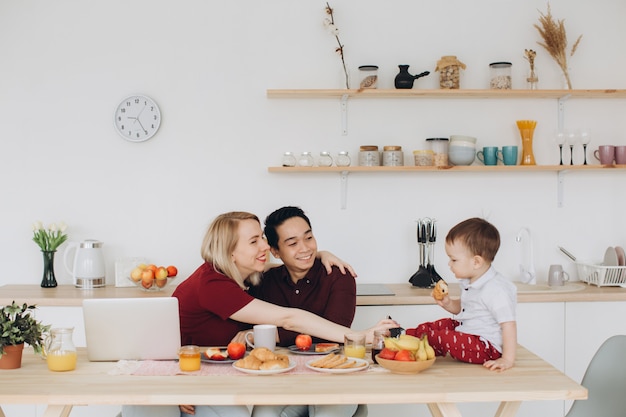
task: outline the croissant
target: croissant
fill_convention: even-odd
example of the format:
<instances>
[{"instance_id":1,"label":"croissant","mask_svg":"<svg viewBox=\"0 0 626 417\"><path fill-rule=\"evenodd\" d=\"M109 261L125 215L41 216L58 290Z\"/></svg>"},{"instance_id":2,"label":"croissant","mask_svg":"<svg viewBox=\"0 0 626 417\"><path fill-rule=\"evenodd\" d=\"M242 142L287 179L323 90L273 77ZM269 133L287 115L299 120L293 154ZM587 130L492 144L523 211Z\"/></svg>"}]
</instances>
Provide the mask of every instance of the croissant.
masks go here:
<instances>
[{"instance_id":1,"label":"croissant","mask_svg":"<svg viewBox=\"0 0 626 417\"><path fill-rule=\"evenodd\" d=\"M235 366L246 369L255 370L259 370L261 365L263 364L263 361L252 355L249 355L235 362Z\"/></svg>"},{"instance_id":2,"label":"croissant","mask_svg":"<svg viewBox=\"0 0 626 417\"><path fill-rule=\"evenodd\" d=\"M262 347L258 348L256 348L252 350L251 349L250 355L255 357L261 361L263 362L277 359L275 354L270 350L266 348Z\"/></svg>"},{"instance_id":3,"label":"croissant","mask_svg":"<svg viewBox=\"0 0 626 417\"><path fill-rule=\"evenodd\" d=\"M433 296L435 300L442 300L447 293L448 295L448 284L442 279L438 281L437 281L434 288L432 292L432 296Z\"/></svg>"},{"instance_id":4,"label":"croissant","mask_svg":"<svg viewBox=\"0 0 626 417\"><path fill-rule=\"evenodd\" d=\"M287 362L277 359L273 360L271 360L264 362L260 365L260 370L266 370L283 369L288 367L289 366L289 362L287 360Z\"/></svg>"}]
</instances>

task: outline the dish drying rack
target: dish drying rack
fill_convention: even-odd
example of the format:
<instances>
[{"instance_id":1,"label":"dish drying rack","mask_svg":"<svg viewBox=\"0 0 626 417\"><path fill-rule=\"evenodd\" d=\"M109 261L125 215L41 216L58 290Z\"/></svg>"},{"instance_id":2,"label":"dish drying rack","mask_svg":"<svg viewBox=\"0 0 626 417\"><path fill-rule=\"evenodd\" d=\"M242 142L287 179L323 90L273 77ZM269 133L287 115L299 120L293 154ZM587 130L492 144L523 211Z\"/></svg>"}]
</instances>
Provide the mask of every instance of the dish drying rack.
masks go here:
<instances>
[{"instance_id":1,"label":"dish drying rack","mask_svg":"<svg viewBox=\"0 0 626 417\"><path fill-rule=\"evenodd\" d=\"M575 262L577 267L577 272L580 280L589 284L595 285L599 287L604 286L619 286L626 283L626 266L605 266L601 264L594 264L579 262Z\"/></svg>"}]
</instances>

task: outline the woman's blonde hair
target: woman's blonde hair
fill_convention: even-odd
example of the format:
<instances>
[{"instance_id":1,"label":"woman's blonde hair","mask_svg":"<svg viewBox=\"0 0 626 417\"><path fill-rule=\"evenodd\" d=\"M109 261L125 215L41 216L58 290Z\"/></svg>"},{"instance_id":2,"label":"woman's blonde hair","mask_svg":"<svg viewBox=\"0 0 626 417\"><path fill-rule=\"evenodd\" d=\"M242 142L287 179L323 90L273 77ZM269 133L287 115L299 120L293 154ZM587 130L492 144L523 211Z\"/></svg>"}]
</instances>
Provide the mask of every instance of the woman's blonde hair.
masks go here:
<instances>
[{"instance_id":1,"label":"woman's blonde hair","mask_svg":"<svg viewBox=\"0 0 626 417\"><path fill-rule=\"evenodd\" d=\"M248 220L254 220L260 224L260 221L256 215L246 212L229 212L217 216L210 225L205 235L201 248L201 256L206 262L211 263L217 271L229 277L238 283L241 288L247 288L246 280L255 285L259 283L261 278L261 273L255 273L248 277L242 277L232 258L232 254L238 242L239 236L238 230L241 221Z\"/></svg>"}]
</instances>

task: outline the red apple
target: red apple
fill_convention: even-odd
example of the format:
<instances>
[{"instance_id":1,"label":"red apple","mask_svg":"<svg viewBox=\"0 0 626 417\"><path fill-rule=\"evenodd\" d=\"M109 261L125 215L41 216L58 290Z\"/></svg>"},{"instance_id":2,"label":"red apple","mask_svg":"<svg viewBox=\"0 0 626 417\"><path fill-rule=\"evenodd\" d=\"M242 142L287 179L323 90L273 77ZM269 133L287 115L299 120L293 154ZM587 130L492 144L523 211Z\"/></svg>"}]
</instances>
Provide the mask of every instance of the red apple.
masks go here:
<instances>
[{"instance_id":1,"label":"red apple","mask_svg":"<svg viewBox=\"0 0 626 417\"><path fill-rule=\"evenodd\" d=\"M227 349L228 357L230 357L230 359L236 360L241 358L245 355L246 349L245 345L241 343L236 342L232 342L228 344Z\"/></svg>"},{"instance_id":2,"label":"red apple","mask_svg":"<svg viewBox=\"0 0 626 417\"><path fill-rule=\"evenodd\" d=\"M295 341L296 347L300 350L305 351L310 349L312 345L312 339L310 335L303 334L299 334L296 338Z\"/></svg>"}]
</instances>

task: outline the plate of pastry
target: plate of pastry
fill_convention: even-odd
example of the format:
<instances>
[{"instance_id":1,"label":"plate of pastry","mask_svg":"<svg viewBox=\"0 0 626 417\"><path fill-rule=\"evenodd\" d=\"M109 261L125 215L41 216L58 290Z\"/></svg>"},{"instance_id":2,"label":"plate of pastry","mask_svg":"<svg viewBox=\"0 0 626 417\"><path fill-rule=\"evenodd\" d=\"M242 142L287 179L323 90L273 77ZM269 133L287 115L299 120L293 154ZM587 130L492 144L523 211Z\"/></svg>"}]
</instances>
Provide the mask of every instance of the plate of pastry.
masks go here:
<instances>
[{"instance_id":1,"label":"plate of pastry","mask_svg":"<svg viewBox=\"0 0 626 417\"><path fill-rule=\"evenodd\" d=\"M285 363L284 361L278 360L270 360L262 363L259 369L250 369L245 367L241 364L237 365L238 361L232 364L233 368L245 373L257 375L268 375L284 373L290 371L296 367L296 363L290 361Z\"/></svg>"},{"instance_id":2,"label":"plate of pastry","mask_svg":"<svg viewBox=\"0 0 626 417\"><path fill-rule=\"evenodd\" d=\"M336 352L340 350L340 345L337 343L318 343L313 345L307 350L303 350L294 345L287 347L291 353L305 355L324 355L328 354L332 352Z\"/></svg>"}]
</instances>

